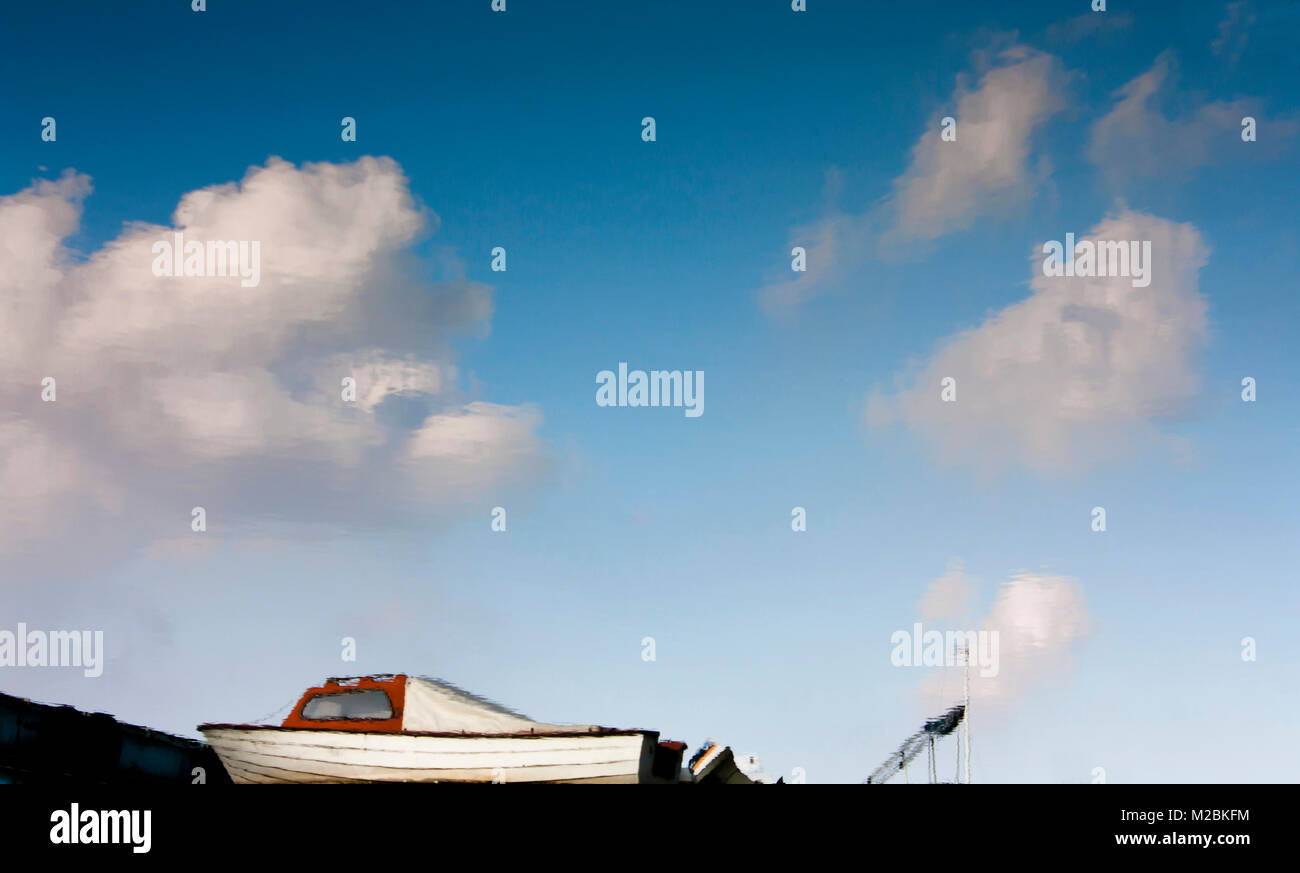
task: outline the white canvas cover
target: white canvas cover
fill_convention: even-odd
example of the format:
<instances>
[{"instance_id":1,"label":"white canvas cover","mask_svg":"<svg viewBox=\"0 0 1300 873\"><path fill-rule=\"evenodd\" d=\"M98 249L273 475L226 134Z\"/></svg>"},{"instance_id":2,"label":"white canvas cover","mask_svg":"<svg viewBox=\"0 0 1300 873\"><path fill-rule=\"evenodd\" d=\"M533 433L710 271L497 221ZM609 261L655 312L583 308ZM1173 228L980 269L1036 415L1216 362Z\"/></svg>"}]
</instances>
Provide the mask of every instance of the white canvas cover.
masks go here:
<instances>
[{"instance_id":1,"label":"white canvas cover","mask_svg":"<svg viewBox=\"0 0 1300 873\"><path fill-rule=\"evenodd\" d=\"M559 725L540 723L440 680L408 676L406 683L402 730L410 731L488 733L521 733L587 732L591 726Z\"/></svg>"}]
</instances>

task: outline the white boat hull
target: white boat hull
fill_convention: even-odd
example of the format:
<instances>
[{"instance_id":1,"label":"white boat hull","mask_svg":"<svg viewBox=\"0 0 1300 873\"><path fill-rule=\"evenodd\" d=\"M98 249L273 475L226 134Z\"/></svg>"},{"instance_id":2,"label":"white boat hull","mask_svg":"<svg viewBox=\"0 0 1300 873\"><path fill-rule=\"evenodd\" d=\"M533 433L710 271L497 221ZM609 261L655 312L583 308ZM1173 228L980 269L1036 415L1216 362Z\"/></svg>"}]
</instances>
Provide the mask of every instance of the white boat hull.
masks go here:
<instances>
[{"instance_id":1,"label":"white boat hull","mask_svg":"<svg viewBox=\"0 0 1300 873\"><path fill-rule=\"evenodd\" d=\"M235 783L449 782L476 783L505 782L635 783L649 781L657 737L653 732L624 732L488 736L310 730L246 726L205 726L200 728Z\"/></svg>"}]
</instances>

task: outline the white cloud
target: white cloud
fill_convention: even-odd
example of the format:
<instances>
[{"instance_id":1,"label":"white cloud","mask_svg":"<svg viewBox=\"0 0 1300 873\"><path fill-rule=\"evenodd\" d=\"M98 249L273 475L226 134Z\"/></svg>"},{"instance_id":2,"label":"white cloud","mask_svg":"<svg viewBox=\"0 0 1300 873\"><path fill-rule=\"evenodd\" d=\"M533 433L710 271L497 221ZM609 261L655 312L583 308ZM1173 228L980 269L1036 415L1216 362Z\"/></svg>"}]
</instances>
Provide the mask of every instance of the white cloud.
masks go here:
<instances>
[{"instance_id":1,"label":"white cloud","mask_svg":"<svg viewBox=\"0 0 1300 873\"><path fill-rule=\"evenodd\" d=\"M1020 573L1002 583L989 614L979 624L980 628L999 632L999 672L988 677L971 670L971 694L981 707L1011 705L1035 684L1061 674L1068 668L1077 645L1090 634L1092 626L1082 589L1077 581L1066 577Z\"/></svg>"},{"instance_id":2,"label":"white cloud","mask_svg":"<svg viewBox=\"0 0 1300 873\"><path fill-rule=\"evenodd\" d=\"M989 611L982 619L962 627L935 626L930 629L996 631L998 635L996 675L988 675L974 662L969 674L973 709L977 705L982 713L1011 706L1036 684L1064 674L1070 668L1076 648L1092 633L1093 624L1080 583L1069 577L1021 572L1002 582ZM919 689L921 697L929 702L939 698L946 705L952 702L953 689L961 689L960 666L926 677ZM948 599L968 604L973 596L972 586L959 570L952 570L935 583ZM933 585L921 607L922 618L940 618L924 614L935 589Z\"/></svg>"},{"instance_id":3,"label":"white cloud","mask_svg":"<svg viewBox=\"0 0 1300 873\"><path fill-rule=\"evenodd\" d=\"M1050 278L1042 275L1042 254L1032 255L1032 296L989 317L980 326L947 339L917 373L913 386L889 398L875 393L868 400L867 421L872 427L900 421L924 436L946 462L991 469L1021 463L1037 469L1083 469L1128 449L1138 438L1158 436L1153 423L1183 413L1199 389L1198 363L1206 334L1205 300L1198 291L1198 274L1209 253L1195 227L1128 210L1104 220L1079 238L1151 241L1150 286L1137 289L1129 278ZM948 376L956 380L956 402L941 399L941 381Z\"/></svg>"},{"instance_id":4,"label":"white cloud","mask_svg":"<svg viewBox=\"0 0 1300 873\"><path fill-rule=\"evenodd\" d=\"M1019 44L999 52L990 63L978 56L979 83L971 88L962 77L948 102L936 112L911 150L911 164L892 184L892 192L881 205L861 215L832 210L820 220L792 230L788 244L807 248L807 272L767 284L759 293L760 302L769 313L779 314L842 283L852 270L872 256L893 256L904 244L931 240L969 227L981 216L1000 215L1030 199L1049 170L1046 162L1029 159L1033 133L1064 106L1065 73L1057 58ZM941 118L951 115L956 121L956 141L941 141Z\"/></svg>"},{"instance_id":5,"label":"white cloud","mask_svg":"<svg viewBox=\"0 0 1300 873\"><path fill-rule=\"evenodd\" d=\"M484 325L491 312L491 289L466 281L429 283L415 276L405 249L437 218L415 202L400 167L391 160L366 157L350 164L289 164L278 159L250 169L242 181L189 192L180 200L170 228L134 222L86 259L68 249L91 180L73 172L0 199L0 327L9 341L0 346L0 493L0 553L95 530L127 548L187 531L190 507L203 504L218 525L253 524L265 516L284 524L340 523L352 527L417 519L471 498L499 482L529 478L542 462L536 409L499 406L461 396L449 338ZM243 288L237 278L155 277L151 245L176 230L190 240L256 240L261 242L261 284ZM41 379L57 379L57 402L41 402ZM356 403L341 400L342 378L356 378Z\"/></svg>"},{"instance_id":6,"label":"white cloud","mask_svg":"<svg viewBox=\"0 0 1300 873\"><path fill-rule=\"evenodd\" d=\"M408 454L413 459L440 458L486 463L518 453L528 455L537 450L535 430L540 421L539 415L531 408L519 408L481 402L473 402L458 410L430 416L411 439Z\"/></svg>"},{"instance_id":7,"label":"white cloud","mask_svg":"<svg viewBox=\"0 0 1300 873\"><path fill-rule=\"evenodd\" d=\"M1119 189L1136 178L1166 175L1217 163L1274 158L1289 145L1300 126L1293 120L1265 119L1260 101L1252 99L1200 102L1185 111L1181 117L1165 118L1158 104L1174 90L1174 57L1169 51L1158 57L1151 68L1115 91L1116 105L1093 125L1087 152L1089 160L1100 167L1111 185ZM1248 116L1256 118L1258 141L1248 143L1241 141L1242 118Z\"/></svg>"},{"instance_id":8,"label":"white cloud","mask_svg":"<svg viewBox=\"0 0 1300 873\"><path fill-rule=\"evenodd\" d=\"M802 246L806 252L806 271L798 273L787 271L793 278L772 282L761 290L759 296L761 305L771 314L781 314L803 302L822 293L829 286L843 279L847 272L862 259L863 251L869 243L870 229L866 221L860 217L836 213L827 216L809 227L796 228L791 235L791 246Z\"/></svg>"},{"instance_id":9,"label":"white cloud","mask_svg":"<svg viewBox=\"0 0 1300 873\"><path fill-rule=\"evenodd\" d=\"M974 90L959 85L950 102L956 111L939 113L956 118L958 136L954 142L942 142L937 117L913 147L911 166L894 184L897 231L908 238L932 239L970 226L976 218L1028 199L1035 192L1041 173L1028 160L1032 134L1065 104L1061 91L1063 71L1057 58L1021 45L1002 52Z\"/></svg>"},{"instance_id":10,"label":"white cloud","mask_svg":"<svg viewBox=\"0 0 1300 873\"><path fill-rule=\"evenodd\" d=\"M370 360L338 360L338 368L352 364L350 369L357 381L359 389L356 403L369 413L390 394L414 393L419 394L439 394L456 380L456 369L450 365L409 360L392 360L384 357L382 350L374 351Z\"/></svg>"}]
</instances>

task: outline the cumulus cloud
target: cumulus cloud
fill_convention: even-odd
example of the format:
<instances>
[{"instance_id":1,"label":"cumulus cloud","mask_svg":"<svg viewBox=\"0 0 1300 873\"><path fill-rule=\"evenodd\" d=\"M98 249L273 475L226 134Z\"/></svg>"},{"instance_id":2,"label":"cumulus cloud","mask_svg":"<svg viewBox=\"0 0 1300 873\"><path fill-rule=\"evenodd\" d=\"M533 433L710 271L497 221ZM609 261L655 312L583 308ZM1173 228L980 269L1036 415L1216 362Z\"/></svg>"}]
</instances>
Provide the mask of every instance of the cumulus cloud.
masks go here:
<instances>
[{"instance_id":1,"label":"cumulus cloud","mask_svg":"<svg viewBox=\"0 0 1300 873\"><path fill-rule=\"evenodd\" d=\"M1274 158L1289 146L1300 126L1295 120L1265 119L1260 100L1244 99L1196 102L1178 117L1167 118L1158 105L1172 94L1175 77L1173 55L1167 51L1157 58L1152 67L1115 91L1116 105L1093 125L1087 151L1089 160L1100 167L1111 185L1118 188L1140 177L1158 176L1231 161ZM1256 119L1258 140L1248 143L1241 140L1242 120L1246 115Z\"/></svg>"},{"instance_id":2,"label":"cumulus cloud","mask_svg":"<svg viewBox=\"0 0 1300 873\"><path fill-rule=\"evenodd\" d=\"M950 114L957 123L957 139L952 142L941 141L937 117L913 147L911 165L895 183L893 196L898 232L908 237L929 240L970 226L978 216L995 212L1030 198L1044 172L1030 163L1031 135L1064 105L1062 90L1064 75L1058 58L1024 46L1015 46L1001 53L972 90L960 84L951 101L957 107Z\"/></svg>"},{"instance_id":3,"label":"cumulus cloud","mask_svg":"<svg viewBox=\"0 0 1300 873\"><path fill-rule=\"evenodd\" d=\"M983 618L964 627L943 629L997 631L997 674L987 675L973 663L970 673L971 698L981 711L1010 707L1035 685L1066 673L1079 646L1090 635L1093 625L1081 584L1069 577L1021 572L1013 575L1000 585L991 608ZM963 668L957 666L928 677L921 685L921 696L931 701L937 693L950 695L961 683L952 676ZM960 570L951 570L934 584L966 605L973 599L973 587ZM933 586L920 606L922 618L926 618L926 603L932 599Z\"/></svg>"},{"instance_id":4,"label":"cumulus cloud","mask_svg":"<svg viewBox=\"0 0 1300 873\"><path fill-rule=\"evenodd\" d=\"M1042 274L1043 254L1032 255L1031 296L988 317L981 325L947 339L919 369L912 386L892 396L871 394L866 415L869 427L901 422L925 437L945 462L989 469L1022 463L1039 470L1081 469L1104 461L1142 439L1159 439L1158 423L1183 413L1199 389L1199 361L1206 334L1205 300L1198 291L1198 272L1208 259L1208 250L1195 226L1127 210L1103 220L1079 239L1151 241L1150 285L1136 288L1129 277L1049 277ZM946 403L940 393L944 378L955 379L956 400Z\"/></svg>"},{"instance_id":5,"label":"cumulus cloud","mask_svg":"<svg viewBox=\"0 0 1300 873\"><path fill-rule=\"evenodd\" d=\"M990 612L979 624L980 628L999 633L999 661L997 675L985 676L974 670L971 675L971 695L982 708L1009 706L1036 684L1062 674L1070 667L1077 647L1091 632L1092 625L1081 586L1077 581L1067 577L1021 573L1013 576L1001 585Z\"/></svg>"},{"instance_id":6,"label":"cumulus cloud","mask_svg":"<svg viewBox=\"0 0 1300 873\"><path fill-rule=\"evenodd\" d=\"M351 163L293 165L278 159L250 169L241 181L194 190L181 198L169 227L130 222L116 238L84 257L68 247L92 181L72 171L0 200L0 404L0 555L50 543L75 530L78 539L138 548L188 532L191 507L204 505L212 532L266 524L363 526L420 523L503 483L529 478L543 464L536 409L489 403L460 393L451 340L467 331L482 331L491 313L491 288L470 281L424 279L408 248L437 218L414 201L401 168L392 160L366 157ZM153 244L178 232L195 241L259 241L262 277L252 288L235 278L155 276ZM57 401L42 402L42 379L56 379ZM344 378L356 379L356 402L342 399Z\"/></svg>"},{"instance_id":7,"label":"cumulus cloud","mask_svg":"<svg viewBox=\"0 0 1300 873\"><path fill-rule=\"evenodd\" d=\"M778 313L831 289L871 255L888 255L907 243L927 241L970 227L980 216L999 215L1031 198L1048 171L1046 162L1030 160L1032 134L1064 106L1065 71L1057 58L1022 45L1014 45L988 58L977 56L978 83L972 87L963 76L946 105L935 113L911 150L910 166L893 182L891 192L877 208L858 214L832 211L818 221L794 229L788 242L807 249L807 271L767 284L758 294L767 311ZM956 141L942 141L940 121L947 115L956 119Z\"/></svg>"}]
</instances>

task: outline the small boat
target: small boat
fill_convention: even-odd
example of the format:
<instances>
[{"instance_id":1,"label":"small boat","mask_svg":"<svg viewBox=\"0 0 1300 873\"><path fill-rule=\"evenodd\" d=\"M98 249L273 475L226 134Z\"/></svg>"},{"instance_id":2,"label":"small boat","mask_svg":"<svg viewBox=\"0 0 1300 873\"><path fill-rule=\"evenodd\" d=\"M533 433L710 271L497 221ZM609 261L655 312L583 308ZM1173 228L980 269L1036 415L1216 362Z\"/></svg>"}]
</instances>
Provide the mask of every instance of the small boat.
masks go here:
<instances>
[{"instance_id":1,"label":"small boat","mask_svg":"<svg viewBox=\"0 0 1300 873\"><path fill-rule=\"evenodd\" d=\"M559 725L538 722L441 680L396 673L333 679L307 690L281 725L199 724L199 728L235 783L455 782L460 783L669 783L678 781L684 743L659 742L657 731L615 729L591 725Z\"/></svg>"}]
</instances>

